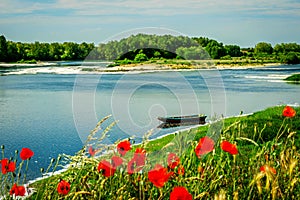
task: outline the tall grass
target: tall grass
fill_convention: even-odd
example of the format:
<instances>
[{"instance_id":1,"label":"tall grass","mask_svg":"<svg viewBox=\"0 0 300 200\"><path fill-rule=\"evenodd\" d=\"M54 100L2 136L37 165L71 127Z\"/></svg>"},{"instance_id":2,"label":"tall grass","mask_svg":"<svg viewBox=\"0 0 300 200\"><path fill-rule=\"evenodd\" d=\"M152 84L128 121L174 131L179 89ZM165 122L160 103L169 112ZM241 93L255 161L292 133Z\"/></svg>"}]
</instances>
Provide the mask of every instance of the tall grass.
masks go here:
<instances>
[{"instance_id":1,"label":"tall grass","mask_svg":"<svg viewBox=\"0 0 300 200\"><path fill-rule=\"evenodd\" d=\"M118 142L114 145L108 147L101 144L101 140L104 138L110 127L101 132L99 128L102 124L102 120L91 133L85 146L74 156L63 155L61 161L51 163L57 165L69 164L68 170L60 174L38 181L31 185L36 191L29 199L169 199L171 191L177 186L185 187L194 199L298 199L300 192L300 186L299 182L300 172L299 161L300 157L299 148L300 119L299 114L292 118L282 116L282 107L273 107L249 116L232 118L225 120L221 133L208 131L213 124L173 135L154 141L148 141L149 135L146 135L142 144L136 145L122 157L118 152L117 148ZM148 173L157 164L161 164L172 174L161 188L156 186L149 180ZM142 148L146 150L146 163L139 172L131 174L127 173L127 165L134 155L136 148ZM109 162L112 156L121 156L123 161L122 165L117 167L115 173L111 176L107 177L97 170L99 162L105 160ZM207 135L215 141L214 150L198 158L195 153L195 149L198 144L199 139ZM225 140L237 145L238 155L233 155L220 149L220 143ZM167 158L169 153L174 153L179 156L180 162L173 170L168 166ZM70 183L70 190L67 195L59 194L57 188L61 179ZM92 144L99 153L104 151L108 153L101 156L90 156L86 149ZM177 170L184 168L184 173ZM13 181L12 178L5 181ZM296 108L297 114L300 110Z\"/></svg>"}]
</instances>

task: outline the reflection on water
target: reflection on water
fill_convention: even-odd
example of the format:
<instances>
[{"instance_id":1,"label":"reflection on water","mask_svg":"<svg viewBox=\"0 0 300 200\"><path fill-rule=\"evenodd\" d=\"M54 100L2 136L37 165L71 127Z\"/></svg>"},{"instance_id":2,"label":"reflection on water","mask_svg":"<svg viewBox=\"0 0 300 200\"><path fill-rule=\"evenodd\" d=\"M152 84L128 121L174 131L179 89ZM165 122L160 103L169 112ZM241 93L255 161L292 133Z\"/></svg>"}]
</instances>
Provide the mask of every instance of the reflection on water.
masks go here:
<instances>
[{"instance_id":1,"label":"reflection on water","mask_svg":"<svg viewBox=\"0 0 300 200\"><path fill-rule=\"evenodd\" d=\"M111 143L117 140L135 135L138 142L146 132L153 129L153 138L178 129L158 129L157 126L161 123L157 120L157 116L201 114L207 114L209 119L214 114L211 107L212 102L216 105L225 106L225 116L239 115L240 111L248 113L260 110L270 106L281 104L292 104L299 103L300 91L299 85L287 84L281 79L292 73L300 72L300 65L294 66L284 66L242 70L220 70L226 96L225 102L211 93L213 86L207 88L207 81L201 75L205 75L206 71L169 72L133 74L125 76L121 74L91 75L80 75L84 84L77 88L77 93L83 97L88 97L85 93L87 89L94 86L96 80L96 87L94 91L93 109L85 109L91 100L82 98L80 102L83 114L82 119L92 114L98 120L110 114L114 115L107 123L117 120L119 125L114 127L109 138L104 142ZM0 130L1 134L0 143L5 145L5 157L13 156L14 150L29 147L35 151L35 155L32 160L29 175L31 177L38 176L39 167L46 167L52 157L57 157L59 153L73 154L81 148L82 142L76 126L81 126L82 130L88 134L90 130L94 128L95 123L75 124L73 116L74 106L72 108L74 83L78 76L74 75L52 74L39 74L35 75L22 75L0 76Z\"/></svg>"}]
</instances>

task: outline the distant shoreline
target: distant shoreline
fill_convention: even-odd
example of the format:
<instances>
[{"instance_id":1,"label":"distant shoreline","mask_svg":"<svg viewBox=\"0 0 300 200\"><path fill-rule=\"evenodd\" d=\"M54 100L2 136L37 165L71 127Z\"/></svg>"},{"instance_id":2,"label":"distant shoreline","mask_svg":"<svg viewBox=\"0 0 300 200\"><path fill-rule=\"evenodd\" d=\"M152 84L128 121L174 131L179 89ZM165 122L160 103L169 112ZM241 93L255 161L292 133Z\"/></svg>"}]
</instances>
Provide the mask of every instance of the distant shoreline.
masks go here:
<instances>
[{"instance_id":1,"label":"distant shoreline","mask_svg":"<svg viewBox=\"0 0 300 200\"><path fill-rule=\"evenodd\" d=\"M105 71L135 71L140 70L144 71L149 70L184 70L184 69L188 70L207 69L238 69L257 68L266 67L270 66L274 66L283 65L280 63L275 63L255 64L240 65L228 64L224 64L204 65L190 65L192 66L173 64L148 64L141 63L137 64L131 64L116 66L108 68L106 68L107 70Z\"/></svg>"},{"instance_id":2,"label":"distant shoreline","mask_svg":"<svg viewBox=\"0 0 300 200\"><path fill-rule=\"evenodd\" d=\"M2 62L1 64L0 62L0 67L5 68L21 67L31 67L46 66L54 66L58 65L54 62L38 62L33 64L25 63L6 63Z\"/></svg>"},{"instance_id":3,"label":"distant shoreline","mask_svg":"<svg viewBox=\"0 0 300 200\"><path fill-rule=\"evenodd\" d=\"M1 75L11 75L34 74L42 73L63 74L105 74L128 73L134 73L155 72L178 71L208 70L238 69L259 68L271 66L277 66L282 64L280 63L265 63L259 64L255 63L251 64L250 63L242 65L238 64L215 64L215 61L211 61L204 63L193 63L189 64L173 63L167 63L163 64L159 63L136 63L110 67L105 67L96 65L94 64L98 62L83 62L85 65L81 65L80 62L73 64L72 65L73 61L70 61L70 64L62 65L61 62L40 62L33 64L11 63L0 63L0 67L10 71L2 73ZM8 70L16 68L18 70ZM91 65L86 65L87 64L91 63Z\"/></svg>"}]
</instances>

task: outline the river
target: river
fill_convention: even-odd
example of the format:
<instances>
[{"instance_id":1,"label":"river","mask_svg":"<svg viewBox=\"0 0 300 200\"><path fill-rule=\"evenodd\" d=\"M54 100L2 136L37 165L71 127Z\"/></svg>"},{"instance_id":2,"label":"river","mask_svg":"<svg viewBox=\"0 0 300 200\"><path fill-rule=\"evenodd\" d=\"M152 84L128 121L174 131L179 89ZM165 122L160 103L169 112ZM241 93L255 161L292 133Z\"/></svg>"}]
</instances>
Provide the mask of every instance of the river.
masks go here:
<instances>
[{"instance_id":1,"label":"river","mask_svg":"<svg viewBox=\"0 0 300 200\"><path fill-rule=\"evenodd\" d=\"M152 130L152 139L179 129L178 128L166 129L156 128L161 123L157 120L158 116L201 114L207 115L209 120L215 117L238 115L241 111L248 114L272 106L284 104L300 104L300 85L286 83L282 80L289 75L300 72L300 65L281 65L279 66L258 68L186 71L151 72L108 74L78 74L78 66L69 66L63 70L56 68L56 73L43 67L38 73L32 69L27 69L26 74L19 69L14 69L10 75L7 70L1 72L4 76L0 76L0 144L5 145L5 157L13 156L15 150L19 150L23 147L31 148L35 153L30 163L28 175L30 179L40 176L39 171L41 167L46 168L50 162L51 158L55 158L62 153L71 155L80 150L86 137L100 119L111 114L113 115L103 127L116 120L117 124L111 131L108 138L102 141L108 145L120 139L134 136L138 143L147 131Z\"/></svg>"}]
</instances>

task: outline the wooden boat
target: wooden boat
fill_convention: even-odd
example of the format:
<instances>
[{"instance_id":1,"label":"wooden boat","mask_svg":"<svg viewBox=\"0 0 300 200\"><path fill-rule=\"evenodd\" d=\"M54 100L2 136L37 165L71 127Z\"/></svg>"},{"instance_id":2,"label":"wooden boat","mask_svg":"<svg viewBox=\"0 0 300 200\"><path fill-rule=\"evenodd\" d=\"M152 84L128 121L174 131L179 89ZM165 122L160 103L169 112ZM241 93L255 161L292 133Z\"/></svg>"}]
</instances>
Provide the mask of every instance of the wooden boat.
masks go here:
<instances>
[{"instance_id":1,"label":"wooden boat","mask_svg":"<svg viewBox=\"0 0 300 200\"><path fill-rule=\"evenodd\" d=\"M185 125L201 124L205 124L206 123L205 120L207 116L203 115L191 115L187 116L183 116L167 117L158 117L158 121L159 120L163 122L163 124L158 127L171 127Z\"/></svg>"}]
</instances>

